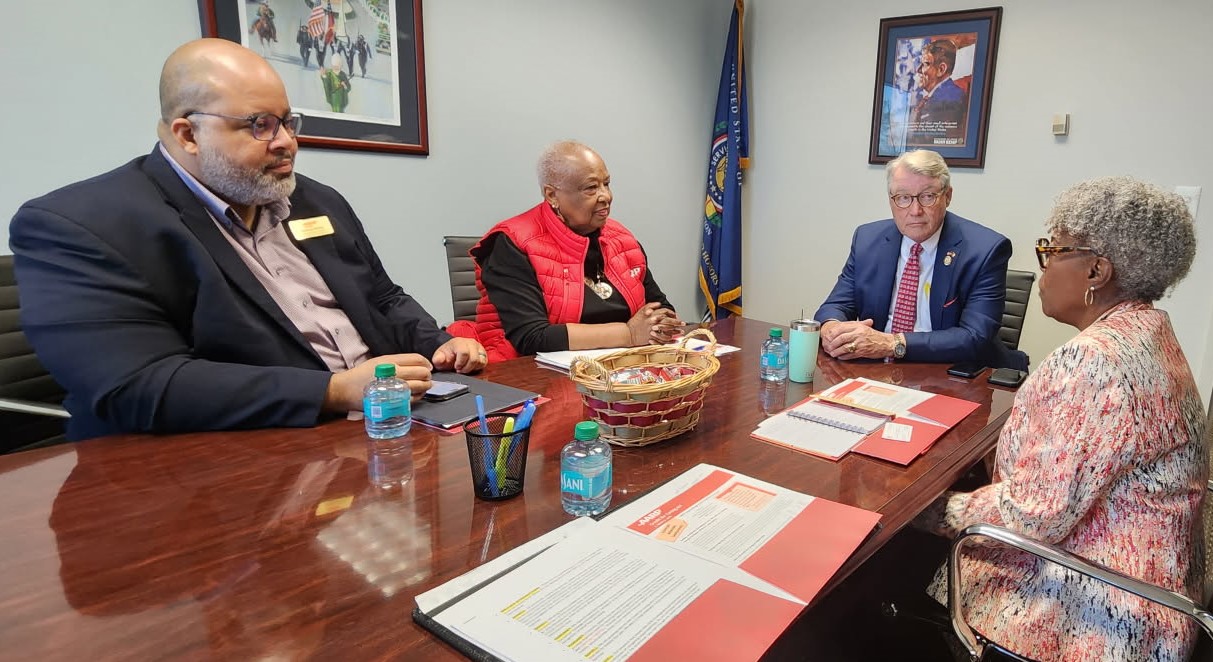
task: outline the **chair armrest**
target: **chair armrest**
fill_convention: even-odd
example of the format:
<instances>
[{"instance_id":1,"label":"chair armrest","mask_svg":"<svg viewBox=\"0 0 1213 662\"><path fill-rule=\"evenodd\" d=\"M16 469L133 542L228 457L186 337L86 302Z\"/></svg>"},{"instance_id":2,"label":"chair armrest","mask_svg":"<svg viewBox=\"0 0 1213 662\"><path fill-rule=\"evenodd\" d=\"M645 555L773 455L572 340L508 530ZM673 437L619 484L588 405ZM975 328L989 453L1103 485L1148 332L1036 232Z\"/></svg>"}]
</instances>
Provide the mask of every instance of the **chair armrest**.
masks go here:
<instances>
[{"instance_id":1,"label":"chair armrest","mask_svg":"<svg viewBox=\"0 0 1213 662\"><path fill-rule=\"evenodd\" d=\"M953 628L970 655L975 659L981 654L981 647L973 631L964 620L961 606L960 575L960 556L962 548L969 538L977 536L985 537L1131 593L1147 600L1178 611L1195 620L1213 638L1213 615L1188 597L1129 576L1100 564L1092 562L1066 551L1013 532L1005 528L989 524L975 524L964 529L952 543L949 556L949 607Z\"/></svg>"},{"instance_id":2,"label":"chair armrest","mask_svg":"<svg viewBox=\"0 0 1213 662\"><path fill-rule=\"evenodd\" d=\"M63 406L35 401L10 398L0 398L0 411L4 411L38 415L65 419L70 418L70 414Z\"/></svg>"}]
</instances>

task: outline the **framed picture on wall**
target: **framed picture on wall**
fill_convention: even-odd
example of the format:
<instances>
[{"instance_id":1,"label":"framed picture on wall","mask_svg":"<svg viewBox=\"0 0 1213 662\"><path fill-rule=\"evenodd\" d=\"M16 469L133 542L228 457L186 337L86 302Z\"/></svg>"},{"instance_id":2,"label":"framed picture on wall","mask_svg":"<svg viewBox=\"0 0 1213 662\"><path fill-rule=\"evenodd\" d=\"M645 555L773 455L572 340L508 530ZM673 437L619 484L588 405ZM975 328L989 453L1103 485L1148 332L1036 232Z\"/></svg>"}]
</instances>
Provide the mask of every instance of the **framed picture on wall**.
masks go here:
<instances>
[{"instance_id":1,"label":"framed picture on wall","mask_svg":"<svg viewBox=\"0 0 1213 662\"><path fill-rule=\"evenodd\" d=\"M298 142L304 146L428 155L421 0L198 0L204 36L219 37L240 43L262 55L283 78L293 110L306 116Z\"/></svg>"},{"instance_id":2,"label":"framed picture on wall","mask_svg":"<svg viewBox=\"0 0 1213 662\"><path fill-rule=\"evenodd\" d=\"M987 132L990 113L999 30L1002 7L980 9L881 19L880 23L869 163L885 163L905 151L924 148L939 152L952 167L984 167Z\"/></svg>"}]
</instances>

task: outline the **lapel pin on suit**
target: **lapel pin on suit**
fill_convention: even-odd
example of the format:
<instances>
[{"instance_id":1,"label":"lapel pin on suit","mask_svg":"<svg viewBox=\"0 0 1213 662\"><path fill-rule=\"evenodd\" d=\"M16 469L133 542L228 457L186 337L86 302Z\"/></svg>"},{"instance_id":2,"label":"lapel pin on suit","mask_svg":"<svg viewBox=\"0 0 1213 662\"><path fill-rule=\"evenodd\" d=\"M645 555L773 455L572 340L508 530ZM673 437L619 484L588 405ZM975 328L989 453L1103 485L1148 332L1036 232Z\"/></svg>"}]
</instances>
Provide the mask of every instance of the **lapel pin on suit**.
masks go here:
<instances>
[{"instance_id":1,"label":"lapel pin on suit","mask_svg":"<svg viewBox=\"0 0 1213 662\"><path fill-rule=\"evenodd\" d=\"M944 266L951 266L953 260L956 255L956 251L950 251L946 253L943 262Z\"/></svg>"}]
</instances>

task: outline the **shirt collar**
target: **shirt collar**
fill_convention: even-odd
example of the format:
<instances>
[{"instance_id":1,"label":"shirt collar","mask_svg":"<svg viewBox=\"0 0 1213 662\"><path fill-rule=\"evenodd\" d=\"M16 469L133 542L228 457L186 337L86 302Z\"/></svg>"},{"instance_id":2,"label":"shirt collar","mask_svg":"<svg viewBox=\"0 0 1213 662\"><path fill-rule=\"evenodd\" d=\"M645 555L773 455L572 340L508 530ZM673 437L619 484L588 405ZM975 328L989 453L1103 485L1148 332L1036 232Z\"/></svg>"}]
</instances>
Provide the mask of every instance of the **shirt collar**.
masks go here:
<instances>
[{"instance_id":1,"label":"shirt collar","mask_svg":"<svg viewBox=\"0 0 1213 662\"><path fill-rule=\"evenodd\" d=\"M243 229L244 225L236 211L225 201L198 180L174 159L161 142L158 149L185 185L214 218L230 231L238 227ZM282 198L263 206L270 212L268 218L271 227L289 216L291 208L289 198Z\"/></svg>"},{"instance_id":2,"label":"shirt collar","mask_svg":"<svg viewBox=\"0 0 1213 662\"><path fill-rule=\"evenodd\" d=\"M942 223L934 234L927 239L921 242L923 254L929 254L935 251L939 243L943 227ZM910 250L915 241L903 235L902 234L901 251L903 255L909 255Z\"/></svg>"}]
</instances>

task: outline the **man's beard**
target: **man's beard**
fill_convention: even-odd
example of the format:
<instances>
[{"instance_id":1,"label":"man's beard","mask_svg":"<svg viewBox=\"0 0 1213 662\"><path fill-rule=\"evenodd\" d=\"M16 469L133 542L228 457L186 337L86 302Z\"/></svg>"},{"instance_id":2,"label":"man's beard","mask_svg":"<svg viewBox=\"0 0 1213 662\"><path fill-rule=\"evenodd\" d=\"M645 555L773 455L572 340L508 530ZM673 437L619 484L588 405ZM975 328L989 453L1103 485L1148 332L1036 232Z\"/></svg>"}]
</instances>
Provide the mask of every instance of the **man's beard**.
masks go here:
<instances>
[{"instance_id":1,"label":"man's beard","mask_svg":"<svg viewBox=\"0 0 1213 662\"><path fill-rule=\"evenodd\" d=\"M199 164L202 182L230 203L253 206L266 204L288 197L293 193L296 183L294 172L284 178L279 178L259 168L246 168L234 162L220 151L204 146L199 143Z\"/></svg>"}]
</instances>

